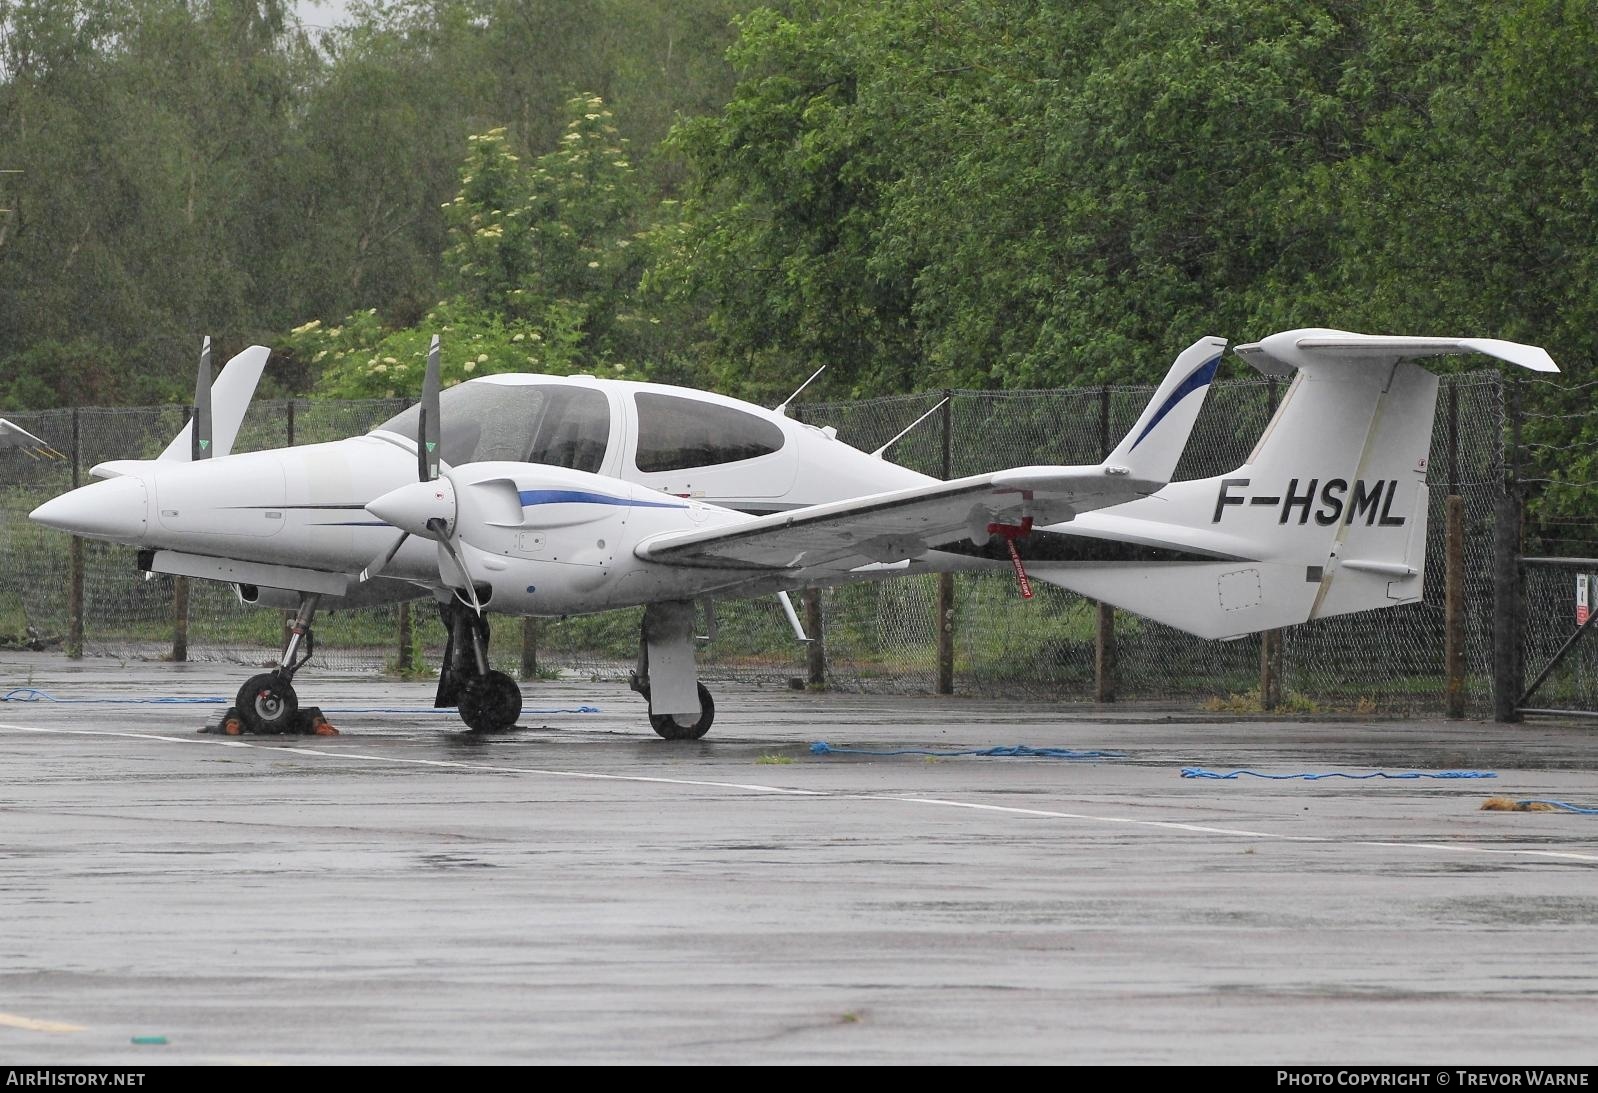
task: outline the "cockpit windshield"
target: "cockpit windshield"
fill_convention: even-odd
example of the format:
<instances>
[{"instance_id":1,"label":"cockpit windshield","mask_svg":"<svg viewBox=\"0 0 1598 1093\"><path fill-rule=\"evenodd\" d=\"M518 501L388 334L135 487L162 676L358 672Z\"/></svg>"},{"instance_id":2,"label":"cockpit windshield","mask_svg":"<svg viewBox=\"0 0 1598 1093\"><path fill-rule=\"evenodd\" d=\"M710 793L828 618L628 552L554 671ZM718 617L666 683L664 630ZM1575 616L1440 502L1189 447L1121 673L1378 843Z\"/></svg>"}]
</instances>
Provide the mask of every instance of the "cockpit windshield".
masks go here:
<instances>
[{"instance_id":1,"label":"cockpit windshield","mask_svg":"<svg viewBox=\"0 0 1598 1093\"><path fill-rule=\"evenodd\" d=\"M597 473L604 461L610 432L610 400L597 389L563 384L533 384L465 383L440 393L441 458L450 465L491 460L527 461ZM420 414L418 403L373 429L412 438L416 436Z\"/></svg>"}]
</instances>

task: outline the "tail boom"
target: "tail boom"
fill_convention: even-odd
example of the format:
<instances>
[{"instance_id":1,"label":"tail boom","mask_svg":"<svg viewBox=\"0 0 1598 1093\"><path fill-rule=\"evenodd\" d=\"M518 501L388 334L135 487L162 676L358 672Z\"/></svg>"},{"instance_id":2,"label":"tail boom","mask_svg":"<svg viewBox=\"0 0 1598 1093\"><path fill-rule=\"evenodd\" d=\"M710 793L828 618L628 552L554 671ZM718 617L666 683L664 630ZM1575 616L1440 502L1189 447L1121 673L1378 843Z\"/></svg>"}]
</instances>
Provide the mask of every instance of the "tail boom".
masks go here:
<instances>
[{"instance_id":1,"label":"tail boom","mask_svg":"<svg viewBox=\"0 0 1598 1093\"><path fill-rule=\"evenodd\" d=\"M1424 354L1475 349L1479 343L1435 339L1373 339L1325 334L1325 348L1306 337L1286 350L1267 339L1274 361L1290 356L1298 374L1248 461L1234 471L1208 479L1170 484L1147 498L1079 516L1064 532L1206 555L1215 560L1031 565L1035 577L1208 638L1228 638L1314 619L1419 601L1422 597L1429 497L1425 480L1439 379L1423 368L1398 357L1412 348L1385 343L1424 342ZM1494 354L1532 367L1539 359L1527 346Z\"/></svg>"}]
</instances>

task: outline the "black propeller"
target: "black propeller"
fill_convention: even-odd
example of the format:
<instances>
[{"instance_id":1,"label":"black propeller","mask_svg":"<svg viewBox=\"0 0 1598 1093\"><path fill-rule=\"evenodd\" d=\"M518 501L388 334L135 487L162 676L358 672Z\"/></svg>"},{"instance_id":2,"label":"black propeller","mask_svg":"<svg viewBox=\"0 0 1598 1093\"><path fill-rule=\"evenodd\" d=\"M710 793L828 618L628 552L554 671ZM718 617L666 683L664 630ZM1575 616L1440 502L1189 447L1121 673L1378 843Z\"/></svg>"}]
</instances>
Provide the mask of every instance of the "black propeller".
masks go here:
<instances>
[{"instance_id":1,"label":"black propeller","mask_svg":"<svg viewBox=\"0 0 1598 1093\"><path fill-rule=\"evenodd\" d=\"M437 334L432 337L425 370L417 439L417 449L419 481L435 481L439 476L439 454L441 427L440 410L440 367L439 362L440 340Z\"/></svg>"},{"instance_id":2,"label":"black propeller","mask_svg":"<svg viewBox=\"0 0 1598 1093\"><path fill-rule=\"evenodd\" d=\"M207 335L203 340L198 370L191 426L191 462L210 458L213 453L213 421L211 397L212 379L211 354L211 338Z\"/></svg>"},{"instance_id":3,"label":"black propeller","mask_svg":"<svg viewBox=\"0 0 1598 1093\"><path fill-rule=\"evenodd\" d=\"M441 434L439 338L434 334L430 346L424 378L417 430L418 479L420 483L438 482L441 476L440 467ZM443 557L447 556L461 577L466 598L476 613L481 617L482 607L468 570L452 539L452 519L435 516L426 520L424 533L438 543L441 555L439 565L441 579L443 575ZM362 571L359 579L364 582L381 573L391 561L410 536L411 530L404 530L385 553Z\"/></svg>"},{"instance_id":4,"label":"black propeller","mask_svg":"<svg viewBox=\"0 0 1598 1093\"><path fill-rule=\"evenodd\" d=\"M418 480L422 482L436 481L440 477L439 460L441 434L439 336L435 334L431 340L424 376L417 431ZM358 580L363 583L378 575L387 567L410 536L410 531L403 531L388 550L363 569Z\"/></svg>"}]
</instances>

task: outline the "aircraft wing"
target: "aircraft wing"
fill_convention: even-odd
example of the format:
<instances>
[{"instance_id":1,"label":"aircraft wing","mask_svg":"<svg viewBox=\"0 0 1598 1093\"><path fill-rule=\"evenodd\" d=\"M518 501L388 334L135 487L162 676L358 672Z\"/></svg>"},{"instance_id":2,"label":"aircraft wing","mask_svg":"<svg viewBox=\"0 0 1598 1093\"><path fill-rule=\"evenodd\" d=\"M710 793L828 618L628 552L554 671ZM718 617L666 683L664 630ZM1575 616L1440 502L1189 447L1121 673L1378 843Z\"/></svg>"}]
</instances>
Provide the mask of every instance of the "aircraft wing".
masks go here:
<instances>
[{"instance_id":1,"label":"aircraft wing","mask_svg":"<svg viewBox=\"0 0 1598 1093\"><path fill-rule=\"evenodd\" d=\"M4 419L0 419L0 449L20 449L31 455L57 459L65 458L46 442L18 426Z\"/></svg>"},{"instance_id":2,"label":"aircraft wing","mask_svg":"<svg viewBox=\"0 0 1598 1093\"><path fill-rule=\"evenodd\" d=\"M964 538L987 543L990 524L1039 526L1066 521L1083 512L1113 506L1155 493L1170 480L1213 380L1226 342L1218 337L1204 337L1187 348L1176 359L1135 425L1102 464L1091 466L1036 466L1015 468L799 509L703 530L667 533L641 542L634 552L644 560L693 566L780 571L808 576L844 572L872 563L891 564L917 558L935 546Z\"/></svg>"},{"instance_id":3,"label":"aircraft wing","mask_svg":"<svg viewBox=\"0 0 1598 1093\"><path fill-rule=\"evenodd\" d=\"M641 542L634 551L642 559L662 563L720 568L844 571L872 563L892 563L918 557L934 546L967 537L983 543L989 538L989 523L1018 524L1029 515L1038 526L1069 519L1077 513L1115 505L1146 495L1164 484L1134 478L1117 466L1042 467L1012 469L773 514L736 524L696 531L667 533Z\"/></svg>"}]
</instances>

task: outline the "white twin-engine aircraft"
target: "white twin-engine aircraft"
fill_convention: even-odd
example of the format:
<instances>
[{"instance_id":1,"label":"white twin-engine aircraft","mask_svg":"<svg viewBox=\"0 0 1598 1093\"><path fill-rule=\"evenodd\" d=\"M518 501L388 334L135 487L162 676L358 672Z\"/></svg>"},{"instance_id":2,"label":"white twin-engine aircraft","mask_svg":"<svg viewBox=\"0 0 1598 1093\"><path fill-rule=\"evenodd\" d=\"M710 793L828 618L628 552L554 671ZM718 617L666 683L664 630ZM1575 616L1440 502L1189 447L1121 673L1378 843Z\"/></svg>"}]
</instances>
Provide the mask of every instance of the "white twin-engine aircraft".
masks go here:
<instances>
[{"instance_id":1,"label":"white twin-engine aircraft","mask_svg":"<svg viewBox=\"0 0 1598 1093\"><path fill-rule=\"evenodd\" d=\"M310 657L315 610L433 596L450 633L436 700L478 731L514 726L522 708L518 684L487 664L488 612L552 617L644 605L636 689L648 699L650 725L666 739L697 739L711 727L715 708L693 662L694 601L782 594L793 590L894 575L1013 568L1025 594L1030 575L1211 639L1421 599L1427 513L1425 477L1438 379L1408 359L1474 351L1547 373L1558 369L1543 349L1500 340L1385 337L1315 329L1279 333L1235 351L1262 372L1294 381L1246 463L1221 477L1169 484L1227 343L1203 337L1180 355L1131 431L1100 465L1028 466L941 482L851 447L824 430L731 398L677 387L576 376L493 375L440 391L435 337L420 402L363 436L299 447L229 455L269 350L256 345L232 359L212 386L208 353L203 354L194 418L158 459L105 462L90 472L102 480L46 502L30 518L55 529L136 546L142 570L230 582L244 602L298 610L280 666L243 684L235 708L248 731L291 731L299 708L291 679Z\"/></svg>"}]
</instances>

